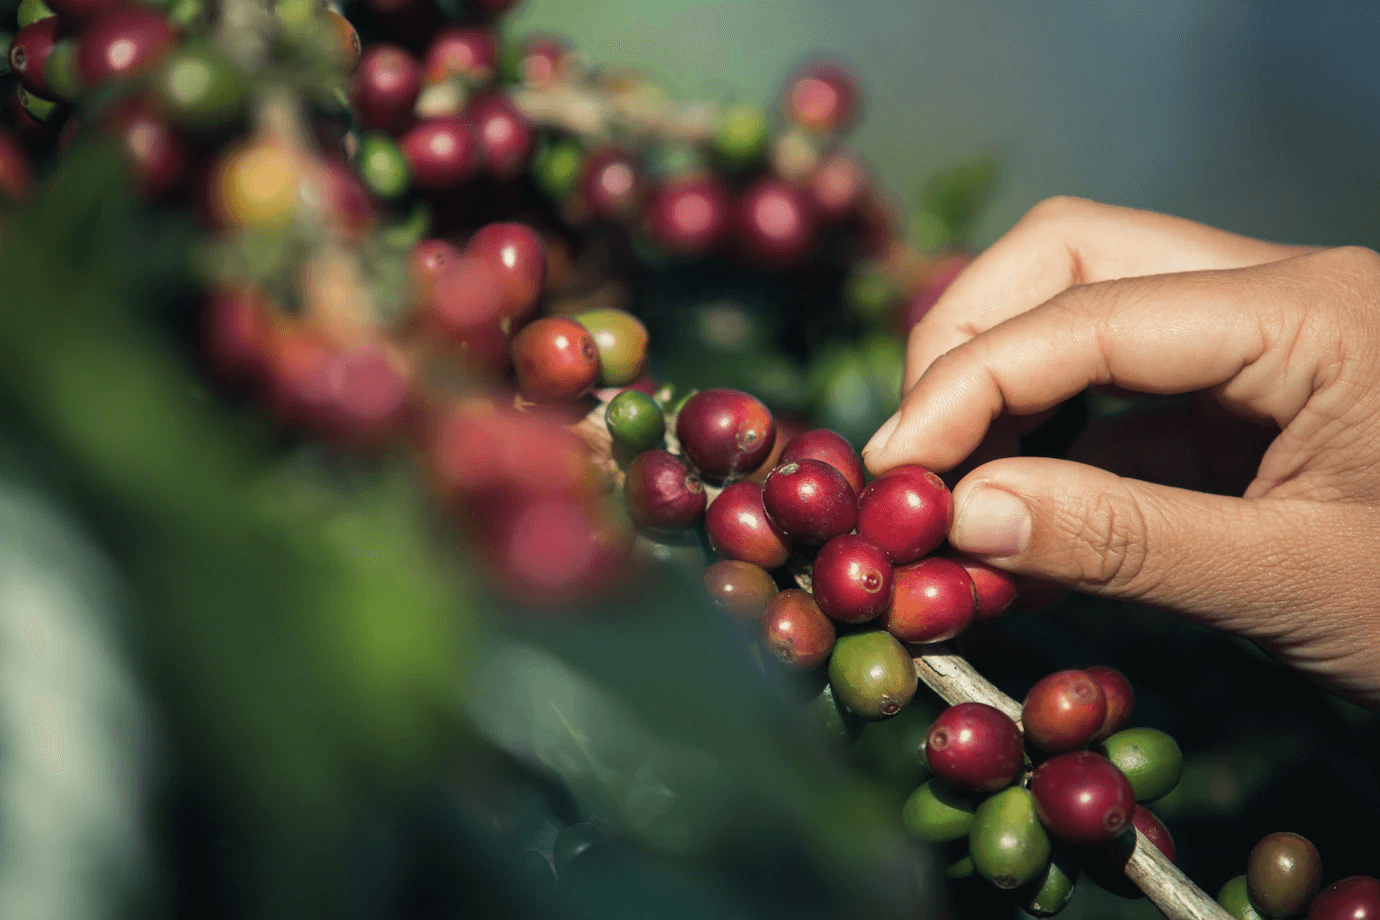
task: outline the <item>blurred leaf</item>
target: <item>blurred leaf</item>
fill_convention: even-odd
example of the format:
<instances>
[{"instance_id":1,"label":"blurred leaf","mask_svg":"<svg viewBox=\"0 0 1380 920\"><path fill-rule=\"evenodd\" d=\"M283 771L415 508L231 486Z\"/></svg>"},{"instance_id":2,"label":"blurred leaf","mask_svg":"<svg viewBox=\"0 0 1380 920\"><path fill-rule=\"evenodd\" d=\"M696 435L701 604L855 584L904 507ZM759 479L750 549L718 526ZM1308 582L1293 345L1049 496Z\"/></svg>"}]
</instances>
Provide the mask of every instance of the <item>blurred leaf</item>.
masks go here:
<instances>
[{"instance_id":1,"label":"blurred leaf","mask_svg":"<svg viewBox=\"0 0 1380 920\"><path fill-rule=\"evenodd\" d=\"M998 166L993 159L985 157L961 163L942 172L930 180L917 195L911 218L912 239L922 251L935 252L968 244L974 226L990 198L999 174Z\"/></svg>"}]
</instances>

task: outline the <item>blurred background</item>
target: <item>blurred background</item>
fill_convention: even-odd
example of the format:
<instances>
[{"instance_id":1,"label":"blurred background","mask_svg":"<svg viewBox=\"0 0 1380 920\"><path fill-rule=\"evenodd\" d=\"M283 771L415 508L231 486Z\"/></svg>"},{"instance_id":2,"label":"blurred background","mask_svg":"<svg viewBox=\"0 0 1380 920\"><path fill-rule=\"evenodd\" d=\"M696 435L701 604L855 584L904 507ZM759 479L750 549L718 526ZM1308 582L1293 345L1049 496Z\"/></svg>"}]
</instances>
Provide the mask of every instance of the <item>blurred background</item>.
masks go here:
<instances>
[{"instance_id":1,"label":"blurred background","mask_svg":"<svg viewBox=\"0 0 1380 920\"><path fill-rule=\"evenodd\" d=\"M210 387L186 352L185 277L172 270L189 225L144 216L105 160L83 160L0 248L0 880L0 917L529 917L1017 917L989 884L944 882L942 857L902 836L898 806L926 776L917 745L941 704L923 691L904 715L841 742L811 715L819 683L765 678L737 632L704 601L694 572L671 568L628 605L544 620L494 597L419 486L408 457L360 460L281 436L261 416ZM986 154L1000 169L971 237L986 246L1043 197L1062 193L1182 215L1243 233L1297 242L1380 245L1380 11L1373 4L1113 3L527 0L507 22L510 33L562 35L595 63L643 68L679 98L773 105L798 62L820 52L849 64L862 86L867 114L851 140L905 211L935 173ZM1327 880L1380 868L1356 834L1380 820L1380 724L1239 643L1149 611L1077 598L1049 613L1010 615L964 637L970 659L1018 700L1046 672L1103 663L1126 672L1139 694L1134 722L1172 733L1187 758L1183 785L1158 805L1189 875L1214 896L1265 832L1294 829L1318 843ZM1146 901L1123 901L1086 884L1065 913L1076 920L1158 916ZM853 438L886 416L868 405Z\"/></svg>"}]
</instances>

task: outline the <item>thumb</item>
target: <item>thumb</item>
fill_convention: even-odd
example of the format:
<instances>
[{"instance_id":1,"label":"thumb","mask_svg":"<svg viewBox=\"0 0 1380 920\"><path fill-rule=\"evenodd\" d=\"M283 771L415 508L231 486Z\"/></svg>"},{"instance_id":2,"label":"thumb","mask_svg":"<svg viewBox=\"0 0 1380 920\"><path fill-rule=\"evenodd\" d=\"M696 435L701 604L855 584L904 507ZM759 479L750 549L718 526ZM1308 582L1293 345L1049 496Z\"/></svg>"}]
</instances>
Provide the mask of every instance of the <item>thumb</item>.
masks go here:
<instances>
[{"instance_id":1,"label":"thumb","mask_svg":"<svg viewBox=\"0 0 1380 920\"><path fill-rule=\"evenodd\" d=\"M1284 526L1286 501L1278 499L1249 500L1206 494L1121 477L1107 471L1069 461L1040 458L1008 458L989 462L965 477L954 490L955 519L949 540L956 548L1014 574L1046 579L1080 591L1175 609L1232 632L1248 636L1272 610L1287 602L1297 584L1288 566L1251 564L1288 555L1269 542L1298 529Z\"/></svg>"}]
</instances>

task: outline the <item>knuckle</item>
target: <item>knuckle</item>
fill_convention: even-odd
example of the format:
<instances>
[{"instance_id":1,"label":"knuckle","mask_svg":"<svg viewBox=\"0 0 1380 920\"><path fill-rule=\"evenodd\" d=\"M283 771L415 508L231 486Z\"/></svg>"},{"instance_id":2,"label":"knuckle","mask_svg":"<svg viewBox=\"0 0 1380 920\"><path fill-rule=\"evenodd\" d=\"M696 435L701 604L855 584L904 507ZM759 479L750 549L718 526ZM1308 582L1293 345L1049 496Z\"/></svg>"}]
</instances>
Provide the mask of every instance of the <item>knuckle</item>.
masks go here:
<instances>
[{"instance_id":1,"label":"knuckle","mask_svg":"<svg viewBox=\"0 0 1380 920\"><path fill-rule=\"evenodd\" d=\"M1094 203L1086 199L1068 195L1058 195L1043 199L1028 211L1022 222L1040 225L1057 224L1086 214L1097 206Z\"/></svg>"},{"instance_id":2,"label":"knuckle","mask_svg":"<svg viewBox=\"0 0 1380 920\"><path fill-rule=\"evenodd\" d=\"M1072 522L1071 545L1075 554L1072 573L1081 585L1117 593L1129 592L1137 587L1145 572L1148 557L1146 516L1142 505L1133 494L1123 488L1101 492L1079 520Z\"/></svg>"}]
</instances>

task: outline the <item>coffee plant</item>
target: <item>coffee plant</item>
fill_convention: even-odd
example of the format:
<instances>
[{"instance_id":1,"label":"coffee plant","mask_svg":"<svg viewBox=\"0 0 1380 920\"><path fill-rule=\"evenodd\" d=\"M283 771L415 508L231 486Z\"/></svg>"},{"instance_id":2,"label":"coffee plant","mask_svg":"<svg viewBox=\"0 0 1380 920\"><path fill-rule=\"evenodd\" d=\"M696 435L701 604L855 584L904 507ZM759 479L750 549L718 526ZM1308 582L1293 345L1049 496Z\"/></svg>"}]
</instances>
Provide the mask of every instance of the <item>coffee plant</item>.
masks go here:
<instances>
[{"instance_id":1,"label":"coffee plant","mask_svg":"<svg viewBox=\"0 0 1380 920\"><path fill-rule=\"evenodd\" d=\"M1014 579L947 546L954 511L948 483L917 465L868 476L856 449L897 406L906 334L968 262L971 230L994 176L981 160L933 177L905 219L844 138L863 113L862 92L847 68L809 60L787 79L778 109L677 102L641 72L596 67L556 37L514 36L504 20L511 0L362 0L344 8L314 0L28 0L3 4L0 258L12 295L3 394L10 429L58 461L51 473L101 520L98 530L149 597L153 630L182 635L195 660L150 655L154 685L211 687L169 706L183 732L235 672L231 646L269 658L260 677L279 695L315 681L294 713L250 712L242 725L195 732L199 757L232 760L266 832L302 861L272 868L290 876L324 858L303 836L278 775L289 759L253 764L232 743L315 737L310 727L332 706L353 706L363 728L297 753L311 782L348 784L344 766L423 761L431 733L409 725L446 695L447 596L464 595L533 632L571 630L658 602L669 584L691 585L748 655L764 697L784 686L798 714L849 768L895 780L892 817L954 883L964 915L1059 914L1084 877L1114 896L1148 899L1169 918L1380 917L1380 881L1357 874L1328 885L1317 847L1291 831L1265 836L1214 901L1177 868L1175 840L1149 804L1170 800L1204 771L1159 728L1134 725L1136 690L1122 671L1101 665L1029 673L1041 642L1008 687L1032 677L1019 703L969 663L1018 599ZM468 741L462 797L512 852L450 884L483 889L484 867L519 880L512 912L645 876L650 889L680 890L674 870L641 862L628 828L592 820L557 779L503 762L523 759L522 745ZM378 664L399 634L398 658L347 681L364 652L343 650L313 678L275 659L294 611L334 611L321 636L351 632ZM265 458L290 457L345 488L360 516L325 519L335 499L267 488L251 508L228 483ZM535 788L566 802L538 841L498 805ZM161 446L114 422L128 407L177 435ZM177 392L229 411L229 427L202 422ZM494 673L522 687L543 669L501 658ZM938 916L949 896L929 889L903 915ZM418 519L400 523L388 507L420 493ZM890 738L892 765L878 765L871 738ZM441 865L413 889L448 888ZM122 364L131 341L159 358ZM449 555L463 560L463 578L446 576ZM428 895L391 909L421 914ZM266 887L293 904L284 878ZM271 573L252 585L234 573ZM170 615L198 609L195 625Z\"/></svg>"}]
</instances>

